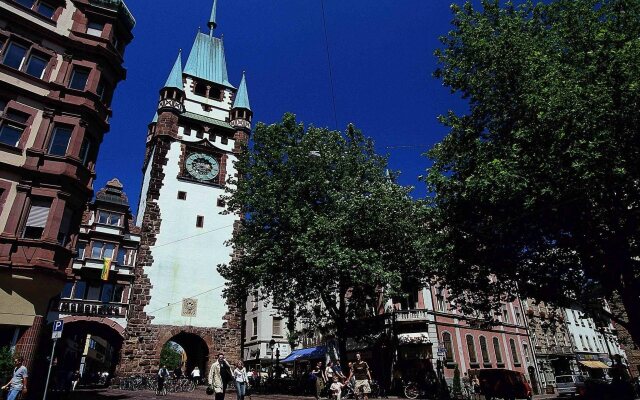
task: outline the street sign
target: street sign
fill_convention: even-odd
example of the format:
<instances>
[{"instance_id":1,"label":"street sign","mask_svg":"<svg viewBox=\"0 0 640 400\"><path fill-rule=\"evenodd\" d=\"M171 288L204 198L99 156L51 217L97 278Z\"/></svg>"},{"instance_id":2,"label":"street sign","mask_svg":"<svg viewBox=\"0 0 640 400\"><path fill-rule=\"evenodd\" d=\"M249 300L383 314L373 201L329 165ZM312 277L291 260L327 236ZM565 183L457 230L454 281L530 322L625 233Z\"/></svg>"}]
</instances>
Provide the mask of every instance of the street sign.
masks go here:
<instances>
[{"instance_id":1,"label":"street sign","mask_svg":"<svg viewBox=\"0 0 640 400\"><path fill-rule=\"evenodd\" d=\"M63 330L63 321L61 320L57 320L53 322L52 339L57 339L61 338Z\"/></svg>"},{"instance_id":2,"label":"street sign","mask_svg":"<svg viewBox=\"0 0 640 400\"><path fill-rule=\"evenodd\" d=\"M446 356L447 352L446 347L444 345L440 345L438 348L437 353L438 356Z\"/></svg>"}]
</instances>

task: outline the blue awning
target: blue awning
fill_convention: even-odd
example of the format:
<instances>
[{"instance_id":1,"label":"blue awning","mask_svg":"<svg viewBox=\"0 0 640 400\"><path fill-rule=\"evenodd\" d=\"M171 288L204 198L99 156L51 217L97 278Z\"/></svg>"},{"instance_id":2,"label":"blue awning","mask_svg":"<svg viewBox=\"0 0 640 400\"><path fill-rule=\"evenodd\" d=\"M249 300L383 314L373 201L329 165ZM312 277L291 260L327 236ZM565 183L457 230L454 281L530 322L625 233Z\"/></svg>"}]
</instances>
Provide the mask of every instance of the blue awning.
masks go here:
<instances>
[{"instance_id":1,"label":"blue awning","mask_svg":"<svg viewBox=\"0 0 640 400\"><path fill-rule=\"evenodd\" d=\"M286 363L303 360L316 359L324 357L326 353L326 346L320 346L316 347L295 350L290 353L286 358L281 361L282 363Z\"/></svg>"}]
</instances>

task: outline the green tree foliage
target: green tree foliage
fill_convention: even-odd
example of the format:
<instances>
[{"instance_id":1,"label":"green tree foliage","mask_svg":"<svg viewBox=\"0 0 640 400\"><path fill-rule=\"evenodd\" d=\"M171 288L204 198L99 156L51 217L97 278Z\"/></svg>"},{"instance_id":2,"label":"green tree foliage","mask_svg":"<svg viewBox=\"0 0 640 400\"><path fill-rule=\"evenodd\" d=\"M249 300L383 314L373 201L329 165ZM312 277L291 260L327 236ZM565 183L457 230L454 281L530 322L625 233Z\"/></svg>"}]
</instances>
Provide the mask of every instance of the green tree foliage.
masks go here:
<instances>
[{"instance_id":1,"label":"green tree foliage","mask_svg":"<svg viewBox=\"0 0 640 400\"><path fill-rule=\"evenodd\" d=\"M160 367L165 366L170 370L174 369L181 365L182 359L182 353L178 350L178 346L171 342L166 342L161 351L160 358Z\"/></svg>"},{"instance_id":2,"label":"green tree foliage","mask_svg":"<svg viewBox=\"0 0 640 400\"><path fill-rule=\"evenodd\" d=\"M0 347L0 380L3 386L11 376L12 371L14 367L13 355L9 347Z\"/></svg>"},{"instance_id":3,"label":"green tree foliage","mask_svg":"<svg viewBox=\"0 0 640 400\"><path fill-rule=\"evenodd\" d=\"M594 310L599 298L620 298L629 317L625 320L620 314L608 315L630 331L636 343L640 343L640 112L640 2L633 0L558 0L546 3L517 5L485 0L477 10L469 2L460 8L453 5L453 29L442 40L444 47L436 53L441 66L435 73L453 91L469 101L469 110L463 116L452 112L440 118L451 132L428 153L434 162L425 179L433 194L431 234L424 239L429 260L458 296L458 305L487 311L518 293L560 306L578 304ZM492 274L497 278L492 283L486 278Z\"/></svg>"},{"instance_id":4,"label":"green tree foliage","mask_svg":"<svg viewBox=\"0 0 640 400\"><path fill-rule=\"evenodd\" d=\"M306 130L291 114L286 114L281 123L270 125L258 124L253 135L253 146L242 155L236 165L242 178L231 182L226 200L229 211L245 216L231 242L238 256L228 264L219 266L220 273L231 282L225 294L243 302L248 291L259 287L261 297L269 300L286 315L291 311L298 318L326 332L335 332L342 347L348 331L347 324L355 317L374 315L381 289L390 294L398 290L407 282L417 283L420 277L413 240L416 236L414 208L408 189L395 184L386 172L387 159L376 154L372 141L350 125L345 133L312 127Z\"/></svg>"}]
</instances>

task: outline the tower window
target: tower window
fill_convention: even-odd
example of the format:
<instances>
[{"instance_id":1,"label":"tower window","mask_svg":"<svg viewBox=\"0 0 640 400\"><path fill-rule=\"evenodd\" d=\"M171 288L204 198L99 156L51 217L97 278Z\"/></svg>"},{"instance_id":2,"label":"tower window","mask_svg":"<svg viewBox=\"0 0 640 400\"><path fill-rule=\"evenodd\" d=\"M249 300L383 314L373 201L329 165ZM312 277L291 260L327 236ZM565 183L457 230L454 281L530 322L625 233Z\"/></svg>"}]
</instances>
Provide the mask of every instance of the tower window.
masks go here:
<instances>
[{"instance_id":1,"label":"tower window","mask_svg":"<svg viewBox=\"0 0 640 400\"><path fill-rule=\"evenodd\" d=\"M218 198L217 201L217 206L220 207L225 207L225 203L223 199L222 198Z\"/></svg>"},{"instance_id":2,"label":"tower window","mask_svg":"<svg viewBox=\"0 0 640 400\"><path fill-rule=\"evenodd\" d=\"M195 94L200 96L205 97L207 96L207 86L203 83L197 83L196 81L194 88L194 92Z\"/></svg>"},{"instance_id":3,"label":"tower window","mask_svg":"<svg viewBox=\"0 0 640 400\"><path fill-rule=\"evenodd\" d=\"M177 195L177 199L182 200L186 200L187 196L187 193L183 191L178 191Z\"/></svg>"},{"instance_id":4,"label":"tower window","mask_svg":"<svg viewBox=\"0 0 640 400\"><path fill-rule=\"evenodd\" d=\"M226 136L222 136L221 139L221 144L225 145L228 144L228 138Z\"/></svg>"},{"instance_id":5,"label":"tower window","mask_svg":"<svg viewBox=\"0 0 640 400\"><path fill-rule=\"evenodd\" d=\"M196 225L197 228L202 228L204 224L204 216L197 216Z\"/></svg>"}]
</instances>

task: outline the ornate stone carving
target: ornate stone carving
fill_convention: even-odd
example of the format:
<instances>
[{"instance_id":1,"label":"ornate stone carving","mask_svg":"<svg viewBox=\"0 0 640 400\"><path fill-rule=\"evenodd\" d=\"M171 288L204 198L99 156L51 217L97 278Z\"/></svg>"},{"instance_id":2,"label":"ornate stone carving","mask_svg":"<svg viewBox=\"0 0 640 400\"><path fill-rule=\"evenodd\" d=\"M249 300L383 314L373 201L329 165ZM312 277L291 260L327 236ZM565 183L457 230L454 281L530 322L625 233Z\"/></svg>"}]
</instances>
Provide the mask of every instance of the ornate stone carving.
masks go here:
<instances>
[{"instance_id":1,"label":"ornate stone carving","mask_svg":"<svg viewBox=\"0 0 640 400\"><path fill-rule=\"evenodd\" d=\"M197 314L197 306L198 302L197 299L189 298L185 298L182 302L182 316L191 317L195 317Z\"/></svg>"}]
</instances>

